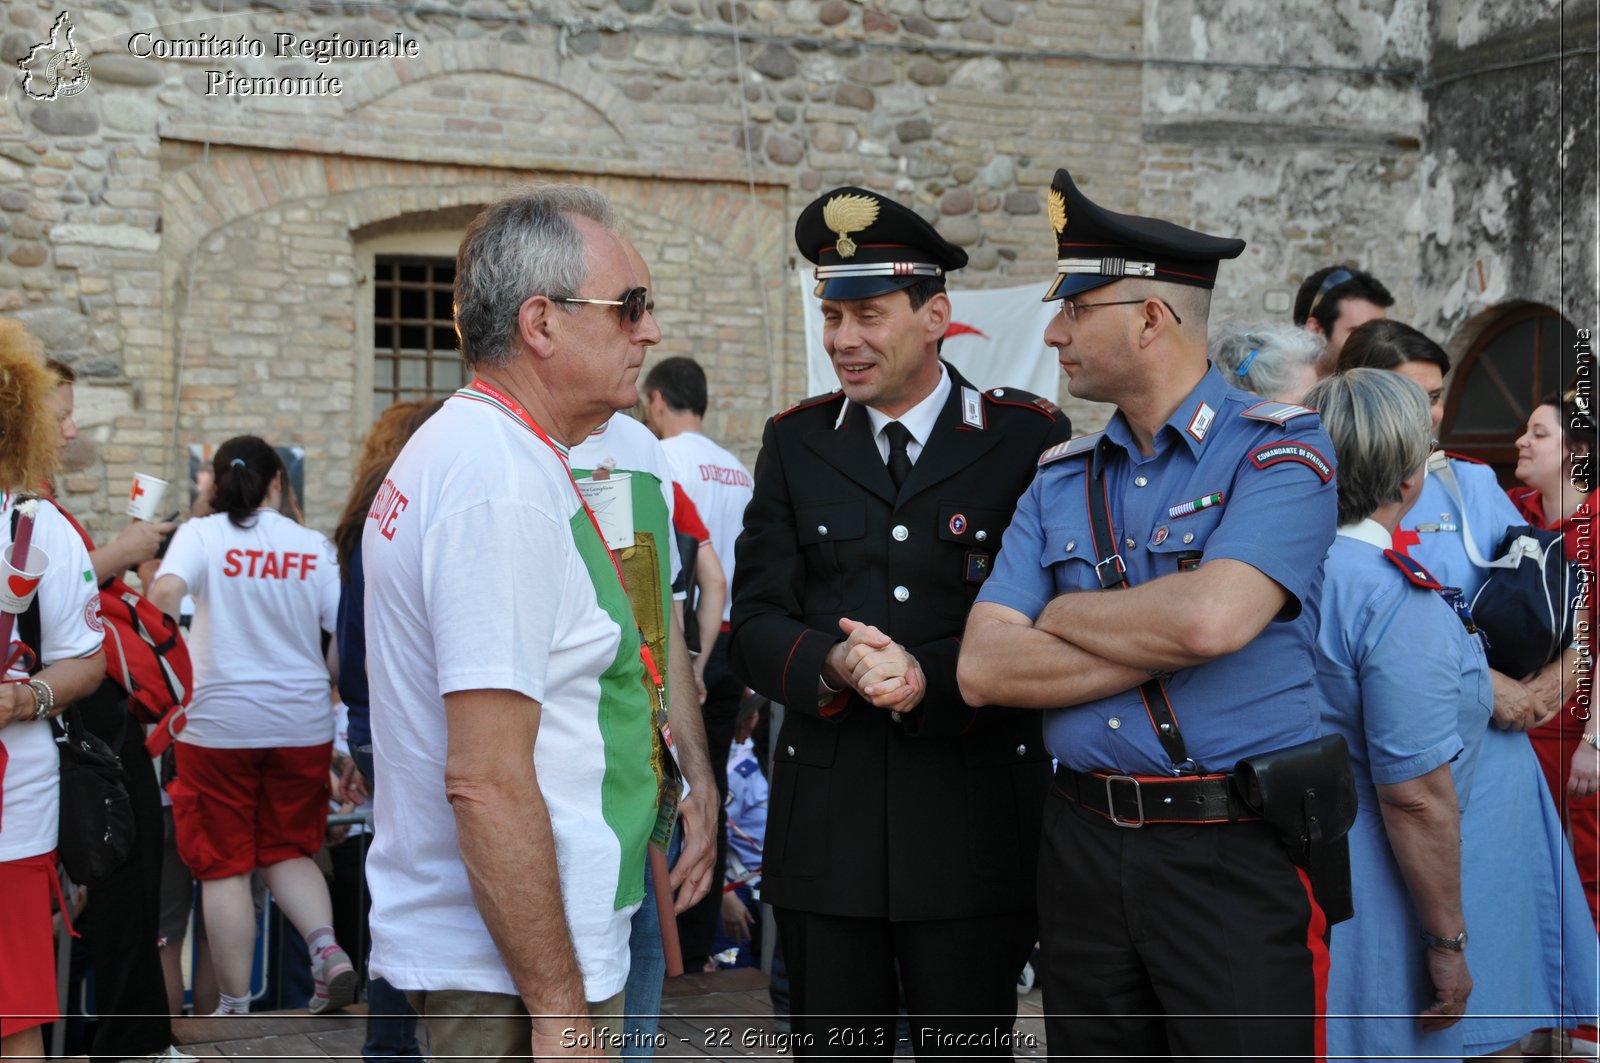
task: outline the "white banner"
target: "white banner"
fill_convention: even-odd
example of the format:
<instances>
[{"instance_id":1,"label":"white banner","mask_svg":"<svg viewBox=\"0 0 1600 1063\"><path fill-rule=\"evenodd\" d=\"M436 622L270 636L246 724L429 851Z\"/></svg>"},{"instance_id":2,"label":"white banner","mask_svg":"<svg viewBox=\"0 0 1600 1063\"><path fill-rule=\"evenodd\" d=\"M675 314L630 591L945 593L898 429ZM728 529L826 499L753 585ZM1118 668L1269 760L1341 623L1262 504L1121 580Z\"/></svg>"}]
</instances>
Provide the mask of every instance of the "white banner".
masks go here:
<instances>
[{"instance_id":1,"label":"white banner","mask_svg":"<svg viewBox=\"0 0 1600 1063\"><path fill-rule=\"evenodd\" d=\"M1054 350L1043 343L1043 332L1051 315L1059 311L1059 302L1044 303L1039 300L1048 285L1044 282L1002 289L951 291L953 317L941 354L981 391L1001 386L1021 388L1056 401L1061 373ZM838 381L823 345L820 301L812 293L816 283L810 267L797 271L804 317L808 375L808 394L821 394L838 388Z\"/></svg>"}]
</instances>

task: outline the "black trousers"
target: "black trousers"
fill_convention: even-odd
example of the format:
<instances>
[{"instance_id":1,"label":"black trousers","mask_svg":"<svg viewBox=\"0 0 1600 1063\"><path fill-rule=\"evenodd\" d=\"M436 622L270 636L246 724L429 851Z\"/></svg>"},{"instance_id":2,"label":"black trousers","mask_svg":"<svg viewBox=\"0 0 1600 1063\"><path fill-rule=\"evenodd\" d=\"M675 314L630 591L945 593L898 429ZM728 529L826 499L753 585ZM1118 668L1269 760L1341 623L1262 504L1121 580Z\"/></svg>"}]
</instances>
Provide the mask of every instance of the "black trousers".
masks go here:
<instances>
[{"instance_id":1,"label":"black trousers","mask_svg":"<svg viewBox=\"0 0 1600 1063\"><path fill-rule=\"evenodd\" d=\"M1321 1056L1327 973L1326 927L1303 879L1269 828L1259 822L1122 828L1053 792L1046 805L1039 875L1043 993L1050 1058L1307 1060Z\"/></svg>"},{"instance_id":2,"label":"black trousers","mask_svg":"<svg viewBox=\"0 0 1600 1063\"><path fill-rule=\"evenodd\" d=\"M94 979L94 1009L98 1015L89 1049L93 1057L126 1058L158 1052L174 1044L158 944L164 829L158 784L149 756L145 753L143 728L127 714L124 700L106 683L93 695L79 703L86 728L107 742L120 756L135 823L135 842L129 858L109 875L87 884L89 899L81 930L88 944Z\"/></svg>"},{"instance_id":3,"label":"black trousers","mask_svg":"<svg viewBox=\"0 0 1600 1063\"><path fill-rule=\"evenodd\" d=\"M907 1014L913 1048L918 1059L1012 1059L1017 1001L1017 979L1036 939L1036 925L1032 913L912 922L833 916L776 907L775 914L790 983L790 1003L795 1056L891 1059L895 1053L897 1017L902 1005Z\"/></svg>"}]
</instances>

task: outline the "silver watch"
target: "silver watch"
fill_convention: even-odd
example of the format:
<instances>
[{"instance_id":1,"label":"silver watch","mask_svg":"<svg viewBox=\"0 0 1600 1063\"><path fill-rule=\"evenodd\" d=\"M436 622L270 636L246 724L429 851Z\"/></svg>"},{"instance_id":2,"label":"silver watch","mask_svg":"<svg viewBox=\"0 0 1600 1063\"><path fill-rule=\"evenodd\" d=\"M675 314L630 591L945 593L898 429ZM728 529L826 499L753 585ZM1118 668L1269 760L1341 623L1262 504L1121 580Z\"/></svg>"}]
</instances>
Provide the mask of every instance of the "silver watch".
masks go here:
<instances>
[{"instance_id":1,"label":"silver watch","mask_svg":"<svg viewBox=\"0 0 1600 1063\"><path fill-rule=\"evenodd\" d=\"M1421 933L1421 937L1428 946L1456 952L1464 951L1468 940L1467 930L1463 929L1459 934L1452 938L1444 938L1433 935L1424 929Z\"/></svg>"},{"instance_id":2,"label":"silver watch","mask_svg":"<svg viewBox=\"0 0 1600 1063\"><path fill-rule=\"evenodd\" d=\"M36 706L32 719L36 721L44 720L49 718L54 708L54 693L49 684L42 680L32 679L27 682L35 697Z\"/></svg>"}]
</instances>

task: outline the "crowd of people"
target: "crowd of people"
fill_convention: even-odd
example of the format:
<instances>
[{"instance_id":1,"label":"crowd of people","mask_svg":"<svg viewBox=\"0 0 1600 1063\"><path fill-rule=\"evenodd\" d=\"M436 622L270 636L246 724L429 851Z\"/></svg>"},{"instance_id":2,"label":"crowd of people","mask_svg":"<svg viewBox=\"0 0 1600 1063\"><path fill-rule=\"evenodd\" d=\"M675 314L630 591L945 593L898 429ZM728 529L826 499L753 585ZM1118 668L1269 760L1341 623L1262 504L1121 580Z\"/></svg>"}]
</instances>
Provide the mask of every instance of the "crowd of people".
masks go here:
<instances>
[{"instance_id":1,"label":"crowd of people","mask_svg":"<svg viewBox=\"0 0 1600 1063\"><path fill-rule=\"evenodd\" d=\"M184 1011L179 952L188 925L205 941L195 973L195 1014L246 1013L263 889L292 928L312 1014L368 1001L366 1057L651 1057L665 976L769 957L797 1055L860 1057L1009 1057L1024 963L1042 985L1049 1053L1064 1058L1467 1058L1520 1050L1594 1051L1600 948L1600 727L1590 710L1592 606L1584 581L1548 654L1513 665L1485 592L1509 543L1540 532L1593 578L1591 364L1529 412L1509 495L1489 467L1438 449L1450 355L1424 332L1388 318L1392 295L1355 266L1321 268L1302 284L1290 322L1209 322L1214 282L1246 243L1104 209L1059 170L1047 196L1058 267L1043 296L1061 305L1045 331L1073 396L1115 407L1103 431L1078 435L1055 403L1012 387L979 390L939 353L951 316L946 281L967 257L915 211L865 187L826 191L798 215L796 250L814 265L824 343L841 385L769 419L754 474L703 431L714 388L693 358L658 359L651 270L596 191L549 185L507 196L473 221L456 259L455 322L471 384L443 400L394 404L372 426L332 539L304 525L279 451L249 434L217 447L208 485L183 523L135 521L99 550L52 496L59 453L74 440L72 376L14 322L0 320L0 518L8 521L7 678L0 686L0 1055L43 1058L43 1027L58 1018L54 921L83 928L95 976L94 1057L181 1060L169 1018ZM81 883L59 872L58 716L120 754L134 841L115 870ZM181 720L141 724L103 651L102 590L128 574L162 613L185 622L192 675ZM370 927L339 917L319 855L334 842L328 812L362 807L372 823L343 861L371 898ZM153 763L146 739L166 729L177 741Z\"/></svg>"}]
</instances>

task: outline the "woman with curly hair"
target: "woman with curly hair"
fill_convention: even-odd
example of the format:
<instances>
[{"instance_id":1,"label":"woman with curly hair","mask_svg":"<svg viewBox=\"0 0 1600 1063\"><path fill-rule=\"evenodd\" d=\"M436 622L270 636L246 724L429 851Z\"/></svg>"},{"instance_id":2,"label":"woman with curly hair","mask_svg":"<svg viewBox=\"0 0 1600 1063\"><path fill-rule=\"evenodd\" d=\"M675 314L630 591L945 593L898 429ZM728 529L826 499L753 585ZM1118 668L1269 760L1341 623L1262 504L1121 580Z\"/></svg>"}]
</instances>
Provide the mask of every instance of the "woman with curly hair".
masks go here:
<instances>
[{"instance_id":1,"label":"woman with curly hair","mask_svg":"<svg viewBox=\"0 0 1600 1063\"><path fill-rule=\"evenodd\" d=\"M35 341L18 322L0 318L0 535L12 543L17 516L32 513L32 545L49 559L28 611L38 610L40 645L23 647L8 615L5 678L0 684L0 898L0 941L5 943L0 969L0 1056L44 1058L40 1027L57 1019L51 905L60 888L55 871L59 803L59 763L50 720L68 704L95 691L104 675L98 600L87 551L68 521L48 502L30 497L54 472L61 430L51 400L58 380L44 365Z\"/></svg>"}]
</instances>

